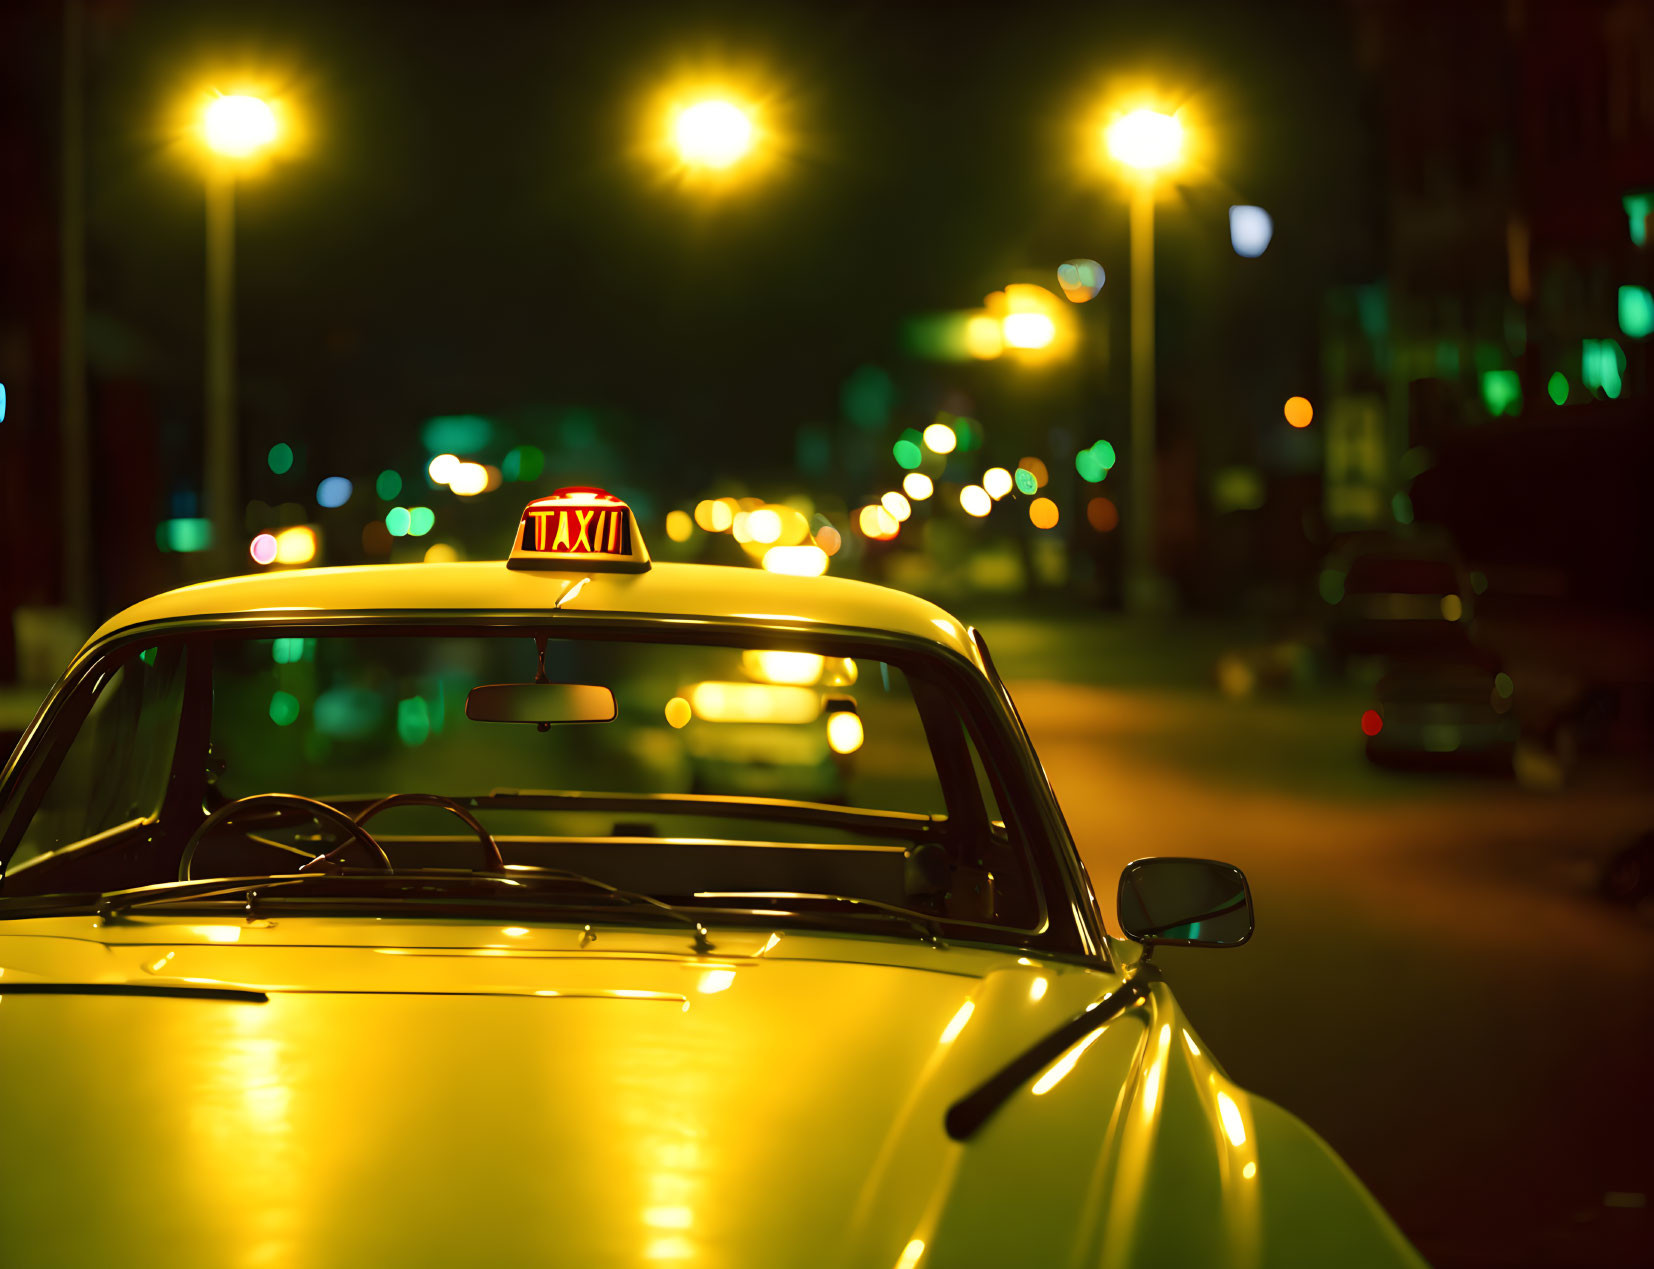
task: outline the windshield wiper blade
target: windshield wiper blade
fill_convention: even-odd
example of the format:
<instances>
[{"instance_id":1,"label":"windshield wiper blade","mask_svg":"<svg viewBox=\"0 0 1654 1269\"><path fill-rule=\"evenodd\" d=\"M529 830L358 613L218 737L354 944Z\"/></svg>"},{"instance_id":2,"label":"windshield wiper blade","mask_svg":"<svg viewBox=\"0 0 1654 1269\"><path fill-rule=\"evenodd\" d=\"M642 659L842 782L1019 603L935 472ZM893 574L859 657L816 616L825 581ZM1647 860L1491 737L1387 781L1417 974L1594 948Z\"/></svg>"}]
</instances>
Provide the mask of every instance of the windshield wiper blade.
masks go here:
<instances>
[{"instance_id":1,"label":"windshield wiper blade","mask_svg":"<svg viewBox=\"0 0 1654 1269\"><path fill-rule=\"evenodd\" d=\"M117 920L126 913L174 904L244 896L249 920L257 916L260 902L288 897L275 891L336 891L335 898L410 896L417 891L460 890L484 887L543 906L552 896L536 882L571 883L599 891L616 900L657 911L692 930L697 953L713 950L707 928L694 916L653 896L621 888L571 870L537 868L525 876L513 877L435 869L389 874L377 869L331 873L271 875L230 880L216 879L182 887L174 883L101 896L96 911L107 921ZM461 897L436 893L432 898Z\"/></svg>"},{"instance_id":2,"label":"windshield wiper blade","mask_svg":"<svg viewBox=\"0 0 1654 1269\"><path fill-rule=\"evenodd\" d=\"M697 899L757 899L818 902L851 905L855 909L865 909L852 914L867 916L881 916L899 921L918 931L925 941L936 947L943 947L940 923L929 915L874 899L828 893L773 891L718 891L694 893Z\"/></svg>"}]
</instances>

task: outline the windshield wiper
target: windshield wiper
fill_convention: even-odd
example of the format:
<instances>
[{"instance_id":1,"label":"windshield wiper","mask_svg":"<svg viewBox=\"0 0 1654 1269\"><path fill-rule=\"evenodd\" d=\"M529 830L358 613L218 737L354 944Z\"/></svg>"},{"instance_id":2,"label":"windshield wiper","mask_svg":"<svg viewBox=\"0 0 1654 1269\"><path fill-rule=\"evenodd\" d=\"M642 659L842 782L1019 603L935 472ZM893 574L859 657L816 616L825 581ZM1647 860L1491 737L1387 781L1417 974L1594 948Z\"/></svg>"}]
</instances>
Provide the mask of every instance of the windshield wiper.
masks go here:
<instances>
[{"instance_id":1,"label":"windshield wiper","mask_svg":"<svg viewBox=\"0 0 1654 1269\"><path fill-rule=\"evenodd\" d=\"M852 906L851 915L880 917L899 921L918 932L925 941L936 947L942 947L940 923L927 914L874 899L826 893L774 891L719 891L715 892L695 892L696 899L757 899L829 903Z\"/></svg>"},{"instance_id":2,"label":"windshield wiper","mask_svg":"<svg viewBox=\"0 0 1654 1269\"><path fill-rule=\"evenodd\" d=\"M423 890L436 899L453 898L451 891L487 887L506 897L523 899L536 906L592 906L555 903L557 896L536 883L572 884L596 890L617 901L654 910L693 930L695 950L703 954L713 949L705 926L694 916L653 896L617 887L577 872L538 868L522 878L435 869L387 874L377 869L336 873L272 875L226 881L222 878L184 887L172 883L103 895L96 903L96 911L108 922L130 913L169 905L245 896L245 913L252 920L266 901L292 897L275 891L337 891L329 897L348 898L410 895Z\"/></svg>"}]
</instances>

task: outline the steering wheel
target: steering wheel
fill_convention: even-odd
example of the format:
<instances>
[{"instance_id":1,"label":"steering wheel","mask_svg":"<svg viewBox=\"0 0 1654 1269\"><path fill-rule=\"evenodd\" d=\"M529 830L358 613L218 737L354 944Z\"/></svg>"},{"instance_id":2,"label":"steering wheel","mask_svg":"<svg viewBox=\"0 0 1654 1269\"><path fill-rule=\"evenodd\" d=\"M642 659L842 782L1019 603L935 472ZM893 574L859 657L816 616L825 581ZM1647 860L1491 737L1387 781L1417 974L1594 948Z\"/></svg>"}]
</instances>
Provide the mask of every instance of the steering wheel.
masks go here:
<instances>
[{"instance_id":1,"label":"steering wheel","mask_svg":"<svg viewBox=\"0 0 1654 1269\"><path fill-rule=\"evenodd\" d=\"M469 811L452 799L437 794L417 793L400 793L387 796L373 803L356 814L353 822L358 827L382 811L400 806L417 805L433 806L447 811L459 818L476 835L486 854L490 865L495 871L505 871L505 862L496 842L488 831Z\"/></svg>"},{"instance_id":2,"label":"steering wheel","mask_svg":"<svg viewBox=\"0 0 1654 1269\"><path fill-rule=\"evenodd\" d=\"M376 863L386 872L394 871L388 856L379 842L345 813L320 800L293 794L272 792L251 795L229 802L209 814L189 837L181 856L178 875L180 881L192 881L191 866L199 845L208 833L234 818L254 809L296 808L345 832L349 836L339 846L313 858L299 869L304 871L342 851L353 839L363 844L372 854Z\"/></svg>"}]
</instances>

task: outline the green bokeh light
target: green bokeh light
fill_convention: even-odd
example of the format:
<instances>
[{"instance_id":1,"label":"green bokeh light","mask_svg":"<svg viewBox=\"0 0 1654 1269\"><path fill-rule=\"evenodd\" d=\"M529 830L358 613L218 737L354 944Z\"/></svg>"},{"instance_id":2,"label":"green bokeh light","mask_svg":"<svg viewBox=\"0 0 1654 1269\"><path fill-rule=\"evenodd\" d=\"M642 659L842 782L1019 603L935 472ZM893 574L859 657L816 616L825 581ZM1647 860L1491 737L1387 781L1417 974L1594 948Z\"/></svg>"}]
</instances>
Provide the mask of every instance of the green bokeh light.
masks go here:
<instances>
[{"instance_id":1,"label":"green bokeh light","mask_svg":"<svg viewBox=\"0 0 1654 1269\"><path fill-rule=\"evenodd\" d=\"M431 731L429 708L423 697L413 697L399 700L397 710L397 734L402 743L411 746L421 745L429 736Z\"/></svg>"},{"instance_id":2,"label":"green bokeh light","mask_svg":"<svg viewBox=\"0 0 1654 1269\"><path fill-rule=\"evenodd\" d=\"M1630 338L1644 338L1654 332L1654 294L1647 288L1639 286L1621 286L1618 291L1618 316L1621 329Z\"/></svg>"},{"instance_id":3,"label":"green bokeh light","mask_svg":"<svg viewBox=\"0 0 1654 1269\"><path fill-rule=\"evenodd\" d=\"M1484 404L1489 414L1495 416L1519 414L1521 410L1522 398L1520 382L1517 372L1513 370L1500 369L1484 371L1480 376L1481 392Z\"/></svg>"},{"instance_id":4,"label":"green bokeh light","mask_svg":"<svg viewBox=\"0 0 1654 1269\"><path fill-rule=\"evenodd\" d=\"M392 537L403 537L408 535L411 517L408 508L400 506L395 506L390 509L385 518L386 528Z\"/></svg>"},{"instance_id":5,"label":"green bokeh light","mask_svg":"<svg viewBox=\"0 0 1654 1269\"><path fill-rule=\"evenodd\" d=\"M1559 406L1567 402L1569 394L1569 382L1566 375L1560 371L1552 372L1547 384L1547 392L1553 403Z\"/></svg>"},{"instance_id":6,"label":"green bokeh light","mask_svg":"<svg viewBox=\"0 0 1654 1269\"><path fill-rule=\"evenodd\" d=\"M281 442L271 447L267 455L267 464L273 473L279 475L287 473L293 467L294 457L294 452L288 444Z\"/></svg>"},{"instance_id":7,"label":"green bokeh light","mask_svg":"<svg viewBox=\"0 0 1654 1269\"><path fill-rule=\"evenodd\" d=\"M1038 489L1038 482L1033 472L1019 466L1014 475L1014 479L1017 490L1025 495L1034 495Z\"/></svg>"},{"instance_id":8,"label":"green bokeh light","mask_svg":"<svg viewBox=\"0 0 1654 1269\"><path fill-rule=\"evenodd\" d=\"M416 506L408 509L409 521L407 532L408 536L420 537L429 533L434 526L435 518L434 513L430 507Z\"/></svg>"},{"instance_id":9,"label":"green bokeh light","mask_svg":"<svg viewBox=\"0 0 1654 1269\"><path fill-rule=\"evenodd\" d=\"M923 453L920 445L904 436L896 441L892 447L893 456L897 464L906 470L916 470L923 462Z\"/></svg>"},{"instance_id":10,"label":"green bokeh light","mask_svg":"<svg viewBox=\"0 0 1654 1269\"><path fill-rule=\"evenodd\" d=\"M488 419L475 415L438 416L427 421L422 430L421 439L427 451L432 454L451 453L462 455L476 452L487 446L493 435L493 425Z\"/></svg>"},{"instance_id":11,"label":"green bokeh light","mask_svg":"<svg viewBox=\"0 0 1654 1269\"><path fill-rule=\"evenodd\" d=\"M398 496L402 489L403 483L400 474L393 470L388 469L381 472L377 478L375 486L376 492L379 498L386 501L392 500Z\"/></svg>"},{"instance_id":12,"label":"green bokeh light","mask_svg":"<svg viewBox=\"0 0 1654 1269\"><path fill-rule=\"evenodd\" d=\"M1508 674L1502 672L1495 675L1495 689L1500 697L1508 699L1513 695L1514 687L1513 681Z\"/></svg>"},{"instance_id":13,"label":"green bokeh light","mask_svg":"<svg viewBox=\"0 0 1654 1269\"><path fill-rule=\"evenodd\" d=\"M279 690L272 695L269 706L269 717L279 726L288 726L297 720L300 710L299 702L295 696L285 691Z\"/></svg>"},{"instance_id":14,"label":"green bokeh light","mask_svg":"<svg viewBox=\"0 0 1654 1269\"><path fill-rule=\"evenodd\" d=\"M1345 576L1342 571L1335 569L1326 569L1321 572L1318 579L1318 589L1321 597L1326 603L1335 605L1341 601L1345 593Z\"/></svg>"}]
</instances>

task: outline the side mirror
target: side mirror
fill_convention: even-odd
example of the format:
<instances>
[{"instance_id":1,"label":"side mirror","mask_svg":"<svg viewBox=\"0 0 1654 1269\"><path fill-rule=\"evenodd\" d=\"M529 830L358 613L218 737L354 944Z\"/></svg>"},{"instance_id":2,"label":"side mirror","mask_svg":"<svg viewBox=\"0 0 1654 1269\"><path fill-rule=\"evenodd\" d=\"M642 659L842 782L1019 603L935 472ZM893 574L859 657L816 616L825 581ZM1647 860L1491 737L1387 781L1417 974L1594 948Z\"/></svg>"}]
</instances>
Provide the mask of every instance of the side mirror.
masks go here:
<instances>
[{"instance_id":1,"label":"side mirror","mask_svg":"<svg viewBox=\"0 0 1654 1269\"><path fill-rule=\"evenodd\" d=\"M466 717L475 721L537 724L543 728L555 723L611 722L617 715L616 697L607 686L530 682L480 685L468 692L465 705Z\"/></svg>"},{"instance_id":2,"label":"side mirror","mask_svg":"<svg viewBox=\"0 0 1654 1269\"><path fill-rule=\"evenodd\" d=\"M1127 938L1149 945L1235 947L1248 942L1254 930L1254 916L1248 884L1240 868L1210 859L1165 857L1140 859L1127 865L1121 875L1118 894L1118 918Z\"/></svg>"}]
</instances>

